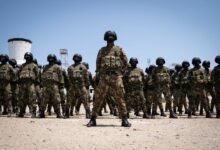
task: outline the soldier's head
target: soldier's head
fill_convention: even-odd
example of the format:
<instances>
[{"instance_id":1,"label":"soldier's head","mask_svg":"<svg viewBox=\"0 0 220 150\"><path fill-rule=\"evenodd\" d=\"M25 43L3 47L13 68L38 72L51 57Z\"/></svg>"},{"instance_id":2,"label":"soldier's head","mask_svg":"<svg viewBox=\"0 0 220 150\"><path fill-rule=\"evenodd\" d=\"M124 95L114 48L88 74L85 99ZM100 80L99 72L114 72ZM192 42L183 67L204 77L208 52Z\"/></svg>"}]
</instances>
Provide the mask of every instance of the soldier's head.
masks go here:
<instances>
[{"instance_id":1,"label":"soldier's head","mask_svg":"<svg viewBox=\"0 0 220 150\"><path fill-rule=\"evenodd\" d=\"M60 67L62 64L61 60L59 59L58 58L57 63Z\"/></svg>"},{"instance_id":2,"label":"soldier's head","mask_svg":"<svg viewBox=\"0 0 220 150\"><path fill-rule=\"evenodd\" d=\"M89 64L85 62L83 62L83 64L88 70L89 68Z\"/></svg>"},{"instance_id":3,"label":"soldier's head","mask_svg":"<svg viewBox=\"0 0 220 150\"><path fill-rule=\"evenodd\" d=\"M158 57L156 60L156 64L159 66L163 66L165 63L165 59L161 57Z\"/></svg>"},{"instance_id":4,"label":"soldier's head","mask_svg":"<svg viewBox=\"0 0 220 150\"><path fill-rule=\"evenodd\" d=\"M136 68L138 63L138 59L134 57L131 57L129 61L129 64L132 66L130 67Z\"/></svg>"},{"instance_id":5,"label":"soldier's head","mask_svg":"<svg viewBox=\"0 0 220 150\"><path fill-rule=\"evenodd\" d=\"M32 62L33 60L33 54L30 52L26 52L24 55L24 60L25 58L26 62Z\"/></svg>"},{"instance_id":6,"label":"soldier's head","mask_svg":"<svg viewBox=\"0 0 220 150\"><path fill-rule=\"evenodd\" d=\"M210 61L204 60L206 61L203 61L202 65L205 69L209 69L210 67Z\"/></svg>"},{"instance_id":7,"label":"soldier's head","mask_svg":"<svg viewBox=\"0 0 220 150\"><path fill-rule=\"evenodd\" d=\"M6 64L9 60L9 56L6 54L2 54L0 58L0 60L2 64Z\"/></svg>"},{"instance_id":8,"label":"soldier's head","mask_svg":"<svg viewBox=\"0 0 220 150\"><path fill-rule=\"evenodd\" d=\"M176 71L173 69L169 69L169 73L171 77L174 73Z\"/></svg>"},{"instance_id":9,"label":"soldier's head","mask_svg":"<svg viewBox=\"0 0 220 150\"><path fill-rule=\"evenodd\" d=\"M38 62L36 58L34 58L33 61L37 66L38 64Z\"/></svg>"},{"instance_id":10,"label":"soldier's head","mask_svg":"<svg viewBox=\"0 0 220 150\"><path fill-rule=\"evenodd\" d=\"M220 64L220 55L219 55L215 57L215 62L218 64Z\"/></svg>"},{"instance_id":11,"label":"soldier's head","mask_svg":"<svg viewBox=\"0 0 220 150\"><path fill-rule=\"evenodd\" d=\"M82 59L82 56L79 54L74 54L73 59L74 62L77 63L81 63Z\"/></svg>"},{"instance_id":12,"label":"soldier's head","mask_svg":"<svg viewBox=\"0 0 220 150\"><path fill-rule=\"evenodd\" d=\"M109 43L113 43L116 39L117 41L117 37L116 32L112 31L109 31L105 32L104 36L104 40L108 42Z\"/></svg>"},{"instance_id":13,"label":"soldier's head","mask_svg":"<svg viewBox=\"0 0 220 150\"><path fill-rule=\"evenodd\" d=\"M201 62L201 59L198 57L194 57L192 60L192 64L196 67L200 66Z\"/></svg>"},{"instance_id":14,"label":"soldier's head","mask_svg":"<svg viewBox=\"0 0 220 150\"><path fill-rule=\"evenodd\" d=\"M49 64L55 64L57 60L57 58L55 54L49 54L47 57L47 62L48 60Z\"/></svg>"},{"instance_id":15,"label":"soldier's head","mask_svg":"<svg viewBox=\"0 0 220 150\"><path fill-rule=\"evenodd\" d=\"M14 67L17 65L17 61L14 59L10 59L9 62L10 65Z\"/></svg>"},{"instance_id":16,"label":"soldier's head","mask_svg":"<svg viewBox=\"0 0 220 150\"><path fill-rule=\"evenodd\" d=\"M187 61L183 61L182 64L182 66L184 69L188 69L190 65L191 64Z\"/></svg>"},{"instance_id":17,"label":"soldier's head","mask_svg":"<svg viewBox=\"0 0 220 150\"><path fill-rule=\"evenodd\" d=\"M177 72L181 71L182 67L180 64L177 64L175 67L176 72Z\"/></svg>"},{"instance_id":18,"label":"soldier's head","mask_svg":"<svg viewBox=\"0 0 220 150\"><path fill-rule=\"evenodd\" d=\"M145 73L149 74L149 67L146 67L145 72Z\"/></svg>"},{"instance_id":19,"label":"soldier's head","mask_svg":"<svg viewBox=\"0 0 220 150\"><path fill-rule=\"evenodd\" d=\"M149 73L153 73L151 72L157 67L154 65L150 65L149 68Z\"/></svg>"}]
</instances>

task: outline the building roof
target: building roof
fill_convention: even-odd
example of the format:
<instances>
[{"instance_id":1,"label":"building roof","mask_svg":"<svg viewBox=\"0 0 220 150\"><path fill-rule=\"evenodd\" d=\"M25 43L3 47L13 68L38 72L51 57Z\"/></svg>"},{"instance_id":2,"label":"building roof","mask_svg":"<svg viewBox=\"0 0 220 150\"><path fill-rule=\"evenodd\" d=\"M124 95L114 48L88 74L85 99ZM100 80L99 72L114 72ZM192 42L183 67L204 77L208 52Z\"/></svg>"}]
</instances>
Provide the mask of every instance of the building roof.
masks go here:
<instances>
[{"instance_id":1,"label":"building roof","mask_svg":"<svg viewBox=\"0 0 220 150\"><path fill-rule=\"evenodd\" d=\"M7 40L9 41L7 42L19 41L23 41L27 42L32 43L32 41L28 39L22 38L12 38Z\"/></svg>"}]
</instances>

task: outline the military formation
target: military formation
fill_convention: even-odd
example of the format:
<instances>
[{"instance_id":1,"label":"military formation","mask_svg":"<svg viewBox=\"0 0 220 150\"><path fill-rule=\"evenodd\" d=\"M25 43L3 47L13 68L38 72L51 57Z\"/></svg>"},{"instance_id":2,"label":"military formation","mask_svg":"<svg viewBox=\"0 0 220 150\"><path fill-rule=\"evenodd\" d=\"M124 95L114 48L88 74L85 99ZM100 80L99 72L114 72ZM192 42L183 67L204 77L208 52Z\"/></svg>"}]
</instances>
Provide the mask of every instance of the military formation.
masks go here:
<instances>
[{"instance_id":1,"label":"military formation","mask_svg":"<svg viewBox=\"0 0 220 150\"><path fill-rule=\"evenodd\" d=\"M169 118L177 118L184 113L188 115L188 119L198 115L206 115L206 118L212 118L213 111L216 110L216 118L220 118L220 55L215 58L216 65L212 71L210 68L210 62L205 60L202 63L200 58L196 57L192 59L192 66L190 69L190 62L186 61L176 65L174 69L170 69L165 66L165 59L161 57L157 58L155 64L148 67L144 71L138 67L138 58L131 57L129 61L124 51L121 47L115 45L114 43L117 39L116 33L112 31L107 31L104 35L104 40L108 43L99 50L96 61L96 73L93 77L89 70L89 64L82 61L82 56L76 53L73 57L74 63L66 70L61 67L61 61L53 54L48 55L47 59L48 64L41 66L30 52L25 53L24 57L25 62L19 67L15 59L9 59L8 55L4 54L0 55L0 113L9 117L14 113L18 117L25 117L27 105L32 118L44 118L51 113L52 108L58 118L68 118L74 114L79 115L81 103L83 105L86 113L85 117L90 120L87 125L88 127L97 126L96 120L97 116L101 116L103 108L107 114L106 104L110 110L110 114L121 118L123 127L130 127L131 125L128 120L133 110L135 115L148 119L155 119L157 114L166 117L166 112L169 111ZM95 88L93 97L90 97L91 87ZM91 110L91 103L94 103ZM159 107L160 113L157 112ZM162 104L165 103L165 108Z\"/></svg>"}]
</instances>

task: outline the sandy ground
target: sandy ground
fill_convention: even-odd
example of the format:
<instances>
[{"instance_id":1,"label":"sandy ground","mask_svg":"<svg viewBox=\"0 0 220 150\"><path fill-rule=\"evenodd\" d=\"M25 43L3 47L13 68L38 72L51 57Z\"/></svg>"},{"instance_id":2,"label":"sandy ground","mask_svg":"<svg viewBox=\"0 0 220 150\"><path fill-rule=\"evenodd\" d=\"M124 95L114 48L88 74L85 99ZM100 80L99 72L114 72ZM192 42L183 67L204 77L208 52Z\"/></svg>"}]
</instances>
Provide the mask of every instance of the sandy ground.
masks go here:
<instances>
[{"instance_id":1,"label":"sandy ground","mask_svg":"<svg viewBox=\"0 0 220 150\"><path fill-rule=\"evenodd\" d=\"M192 119L187 119L187 116L182 116L177 119L171 119L157 116L157 119L151 120L143 119L139 117L132 116L129 121L132 123L132 127L126 128L121 127L121 121L115 117L105 114L97 119L98 126L89 128L85 126L88 120L84 118L84 114L81 113L79 116L75 116L68 119L57 119L54 115L45 119L32 119L29 114L24 118L15 118L17 117L8 118L5 116L0 116L0 150L45 150L43 149L61 150L86 149L90 150L95 149L122 149L131 150L149 149L174 150L178 149L185 150L205 150L209 149L218 150L220 149L220 119L212 118L214 119L207 119L203 117L196 117Z\"/></svg>"}]
</instances>

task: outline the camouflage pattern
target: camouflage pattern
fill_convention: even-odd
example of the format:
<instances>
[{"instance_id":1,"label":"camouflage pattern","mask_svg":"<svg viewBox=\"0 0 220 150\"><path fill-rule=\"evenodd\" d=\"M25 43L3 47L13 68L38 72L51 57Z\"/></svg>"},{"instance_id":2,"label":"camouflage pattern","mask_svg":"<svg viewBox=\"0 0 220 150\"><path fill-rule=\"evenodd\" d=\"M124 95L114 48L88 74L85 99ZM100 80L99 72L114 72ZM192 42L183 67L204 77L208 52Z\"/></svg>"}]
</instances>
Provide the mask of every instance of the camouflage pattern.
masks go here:
<instances>
[{"instance_id":1,"label":"camouflage pattern","mask_svg":"<svg viewBox=\"0 0 220 150\"><path fill-rule=\"evenodd\" d=\"M13 69L14 73L14 77L12 81L11 82L12 98L12 109L14 113L17 113L18 109L18 104L19 94L19 90L18 79L19 79L18 75L19 71L19 67L18 66L14 66Z\"/></svg>"},{"instance_id":2,"label":"camouflage pattern","mask_svg":"<svg viewBox=\"0 0 220 150\"><path fill-rule=\"evenodd\" d=\"M41 117L44 117L44 113L47 105L49 102L53 106L54 110L57 115L58 118L61 117L60 110L60 101L61 103L60 91L64 86L64 81L62 69L56 64L49 64L44 67L41 77L42 85L42 100L40 104L40 109Z\"/></svg>"},{"instance_id":3,"label":"camouflage pattern","mask_svg":"<svg viewBox=\"0 0 220 150\"><path fill-rule=\"evenodd\" d=\"M12 110L12 92L10 82L13 81L15 75L14 74L13 67L10 65L6 63L7 64L0 64L0 108L2 104L4 108L3 115L9 114L7 115L11 116L10 115L12 111L11 108Z\"/></svg>"},{"instance_id":4,"label":"camouflage pattern","mask_svg":"<svg viewBox=\"0 0 220 150\"><path fill-rule=\"evenodd\" d=\"M28 63L23 63L19 71L19 104L20 112L19 117L23 117L23 116L25 112L26 106L28 106L32 114L32 118L36 116L36 100L37 98L36 93L36 89L35 87L37 82L39 82L39 74L37 65L32 62Z\"/></svg>"},{"instance_id":5,"label":"camouflage pattern","mask_svg":"<svg viewBox=\"0 0 220 150\"><path fill-rule=\"evenodd\" d=\"M121 48L112 44L113 45L108 45L105 47L101 48L98 54L96 62L96 70L98 74L99 81L98 85L95 89L95 94L94 92L95 97L95 101L93 105L92 116L96 117L99 110L102 105L102 104L106 97L106 95L110 88L113 90L111 93L114 98L115 99L122 116L127 116L127 111L125 102L124 97L124 92L125 94L124 87L122 77L122 75L125 71L127 67L128 63L127 57Z\"/></svg>"}]
</instances>

